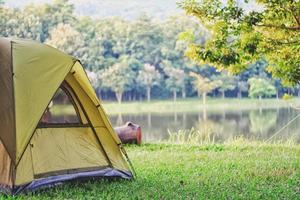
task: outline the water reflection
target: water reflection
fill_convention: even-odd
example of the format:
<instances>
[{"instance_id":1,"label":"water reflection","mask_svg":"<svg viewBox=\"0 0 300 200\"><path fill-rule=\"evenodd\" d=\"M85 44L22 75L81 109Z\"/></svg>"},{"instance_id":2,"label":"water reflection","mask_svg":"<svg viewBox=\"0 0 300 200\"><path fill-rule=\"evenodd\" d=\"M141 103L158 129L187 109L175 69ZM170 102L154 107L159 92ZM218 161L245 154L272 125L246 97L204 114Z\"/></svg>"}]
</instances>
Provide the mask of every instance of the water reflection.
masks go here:
<instances>
[{"instance_id":1,"label":"water reflection","mask_svg":"<svg viewBox=\"0 0 300 200\"><path fill-rule=\"evenodd\" d=\"M143 141L147 142L166 141L170 139L170 135L169 132L178 132L178 130L189 129L193 128L201 133L202 140L219 143L239 137L243 137L249 139L262 140L266 140L273 136L274 133L285 125L300 112L289 108L267 109L261 109L254 110L223 110L215 111L205 110L198 112L193 112L181 113L177 112L171 113L163 113L159 114L155 113L150 113L133 115L129 114L120 114L110 116L112 122L115 127L123 124L127 121L131 121L138 124L142 127L143 137ZM299 131L300 127L300 118L292 123L271 140L288 140L293 139L294 142L300 143L300 135Z\"/></svg>"},{"instance_id":2,"label":"water reflection","mask_svg":"<svg viewBox=\"0 0 300 200\"><path fill-rule=\"evenodd\" d=\"M250 132L256 135L256 137L259 136L265 138L266 138L270 135L268 134L276 131L275 128L274 130L277 119L277 112L273 110L269 110L264 112L257 111L253 110L255 111L250 111L249 117L250 121Z\"/></svg>"}]
</instances>

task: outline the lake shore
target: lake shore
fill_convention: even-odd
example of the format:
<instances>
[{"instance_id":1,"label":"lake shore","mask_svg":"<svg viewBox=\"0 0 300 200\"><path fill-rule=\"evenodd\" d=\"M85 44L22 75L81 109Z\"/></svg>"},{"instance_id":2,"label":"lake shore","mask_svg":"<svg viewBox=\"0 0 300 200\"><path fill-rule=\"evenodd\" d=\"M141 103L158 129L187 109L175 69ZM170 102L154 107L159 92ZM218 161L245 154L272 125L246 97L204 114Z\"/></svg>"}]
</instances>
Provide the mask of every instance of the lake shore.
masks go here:
<instances>
[{"instance_id":1,"label":"lake shore","mask_svg":"<svg viewBox=\"0 0 300 200\"><path fill-rule=\"evenodd\" d=\"M195 98L189 98L187 99L179 99L178 101L174 102L170 100L154 100L150 102L143 101L129 102L123 102L121 105L116 102L108 102L104 101L103 106L107 114L111 115L122 114L134 114L149 113L153 113L190 112L198 112L206 109L210 111L227 110L237 110L264 109L277 108L290 107L292 102L279 99L261 99L263 100L245 98L241 99L232 98L220 99L208 99L207 105L203 105L201 99ZM293 101L293 103L300 104L300 99L296 98Z\"/></svg>"},{"instance_id":2,"label":"lake shore","mask_svg":"<svg viewBox=\"0 0 300 200\"><path fill-rule=\"evenodd\" d=\"M16 199L297 199L300 195L300 146L291 144L269 144L257 142L241 142L237 141L229 144L217 145L192 146L186 145L154 144L145 144L141 146L125 146L137 172L137 179L133 181L109 181L105 180L94 182L75 184L70 183L34 194L25 195L17 197Z\"/></svg>"}]
</instances>

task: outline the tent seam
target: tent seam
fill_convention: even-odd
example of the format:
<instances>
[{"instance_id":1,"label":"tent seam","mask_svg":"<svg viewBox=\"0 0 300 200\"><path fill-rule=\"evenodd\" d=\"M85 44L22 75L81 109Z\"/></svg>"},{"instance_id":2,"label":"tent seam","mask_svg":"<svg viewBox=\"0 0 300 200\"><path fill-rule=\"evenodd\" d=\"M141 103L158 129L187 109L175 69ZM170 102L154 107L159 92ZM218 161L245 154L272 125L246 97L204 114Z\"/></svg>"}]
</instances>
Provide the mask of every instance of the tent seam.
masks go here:
<instances>
[{"instance_id":1,"label":"tent seam","mask_svg":"<svg viewBox=\"0 0 300 200\"><path fill-rule=\"evenodd\" d=\"M14 190L15 183L16 179L16 151L17 142L16 125L16 104L15 97L14 74L13 57L13 41L10 41L11 45L11 65L12 85L13 104L13 113L14 117L13 117L14 135L14 158L11 158L12 162L14 165L14 169L12 173L13 178L12 183L12 189Z\"/></svg>"}]
</instances>

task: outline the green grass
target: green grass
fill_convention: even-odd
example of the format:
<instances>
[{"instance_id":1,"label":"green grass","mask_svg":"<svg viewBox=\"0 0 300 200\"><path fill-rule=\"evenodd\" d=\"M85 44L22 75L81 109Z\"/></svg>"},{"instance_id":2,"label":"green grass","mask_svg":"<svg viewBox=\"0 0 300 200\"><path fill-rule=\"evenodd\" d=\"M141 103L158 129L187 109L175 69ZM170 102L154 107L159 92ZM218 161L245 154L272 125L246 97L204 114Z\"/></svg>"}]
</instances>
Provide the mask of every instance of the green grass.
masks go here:
<instances>
[{"instance_id":1,"label":"green grass","mask_svg":"<svg viewBox=\"0 0 300 200\"><path fill-rule=\"evenodd\" d=\"M253 142L243 142L237 141L229 144L219 145L190 146L186 145L152 144L145 144L141 146L126 146L127 150L131 158L137 172L138 176L135 181L109 181L105 180L94 182L90 182L83 184L67 184L33 194L19 196L15 199L300 199L300 146L287 144L269 144Z\"/></svg>"},{"instance_id":2,"label":"green grass","mask_svg":"<svg viewBox=\"0 0 300 200\"><path fill-rule=\"evenodd\" d=\"M117 114L119 113L126 114L153 113L159 113L182 112L199 112L205 108L212 111L216 110L244 110L264 108L269 108L288 107L291 105L287 101L280 99L263 99L260 101L257 99L247 99L249 98L241 99L209 99L206 106L203 105L201 99L195 98L189 99L180 99L176 102L169 100L155 100L148 103L144 101L138 102L124 102L120 105L115 102L103 102L104 110L109 114ZM300 99L296 99L292 101L300 103Z\"/></svg>"}]
</instances>

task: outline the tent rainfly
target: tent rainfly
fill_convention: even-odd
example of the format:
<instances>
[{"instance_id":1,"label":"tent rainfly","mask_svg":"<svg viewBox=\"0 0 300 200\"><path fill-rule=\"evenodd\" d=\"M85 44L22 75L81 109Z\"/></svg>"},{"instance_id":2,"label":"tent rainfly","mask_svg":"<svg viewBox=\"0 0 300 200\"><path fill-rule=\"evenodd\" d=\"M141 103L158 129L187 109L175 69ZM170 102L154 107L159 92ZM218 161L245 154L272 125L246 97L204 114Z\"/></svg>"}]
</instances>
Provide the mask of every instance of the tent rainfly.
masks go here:
<instances>
[{"instance_id":1,"label":"tent rainfly","mask_svg":"<svg viewBox=\"0 0 300 200\"><path fill-rule=\"evenodd\" d=\"M126 179L134 178L126 160L127 156L120 140L114 131L88 79L80 61L49 46L28 40L0 38L0 193L15 194L32 191L41 187L50 186L66 181L100 177L118 177Z\"/></svg>"}]
</instances>

